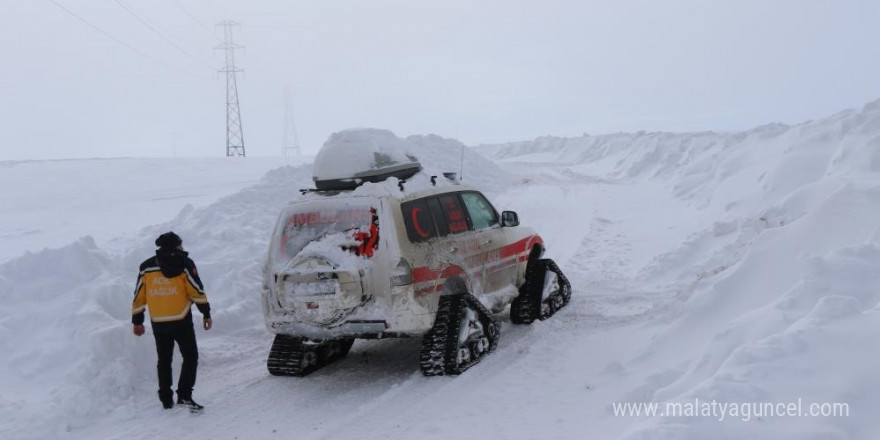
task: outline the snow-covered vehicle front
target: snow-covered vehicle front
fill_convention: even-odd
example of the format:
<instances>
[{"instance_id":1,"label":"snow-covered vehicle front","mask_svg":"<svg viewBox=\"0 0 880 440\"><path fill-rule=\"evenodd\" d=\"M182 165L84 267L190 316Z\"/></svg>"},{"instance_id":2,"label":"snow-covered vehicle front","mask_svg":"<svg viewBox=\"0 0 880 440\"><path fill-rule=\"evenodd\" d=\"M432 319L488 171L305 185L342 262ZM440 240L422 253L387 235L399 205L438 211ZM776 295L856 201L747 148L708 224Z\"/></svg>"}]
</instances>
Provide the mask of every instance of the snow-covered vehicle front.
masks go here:
<instances>
[{"instance_id":1,"label":"snow-covered vehicle front","mask_svg":"<svg viewBox=\"0 0 880 440\"><path fill-rule=\"evenodd\" d=\"M355 338L422 337L421 369L425 375L458 374L496 347L500 328L493 315L511 305L511 322L527 323L548 317L569 301L570 285L552 261L540 259L544 250L543 241L531 228L520 226L515 212L499 213L479 190L443 176L443 172L424 171L411 153L398 151L403 141L386 130L345 131L330 138L316 161L315 179L320 189L306 191L282 211L274 230L264 276L263 308L268 329L277 335L267 362L272 375L303 375L347 354ZM357 170L357 165L332 163L332 151L341 144L344 158L359 157L374 161L364 166L369 172L348 178L338 170ZM372 154L350 154L358 148L372 149L382 147ZM318 169L321 164L332 164L330 172Z\"/></svg>"}]
</instances>

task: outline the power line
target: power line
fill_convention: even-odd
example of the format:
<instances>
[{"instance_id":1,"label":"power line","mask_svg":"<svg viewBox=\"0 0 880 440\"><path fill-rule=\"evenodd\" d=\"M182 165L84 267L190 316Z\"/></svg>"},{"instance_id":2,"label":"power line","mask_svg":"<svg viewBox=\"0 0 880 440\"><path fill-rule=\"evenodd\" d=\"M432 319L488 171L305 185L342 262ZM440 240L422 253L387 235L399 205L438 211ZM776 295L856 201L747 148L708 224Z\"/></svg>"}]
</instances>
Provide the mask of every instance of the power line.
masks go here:
<instances>
[{"instance_id":1,"label":"power line","mask_svg":"<svg viewBox=\"0 0 880 440\"><path fill-rule=\"evenodd\" d=\"M200 26L210 34L213 32L212 29L199 20L186 8L182 4L179 0L172 0L178 7L181 10L194 22Z\"/></svg>"},{"instance_id":2,"label":"power line","mask_svg":"<svg viewBox=\"0 0 880 440\"><path fill-rule=\"evenodd\" d=\"M160 59L145 53L90 22L81 16L60 4L54 0L48 0L48 1L62 10L110 39L143 57L167 67L197 78L204 79L210 79L193 73L170 64Z\"/></svg>"},{"instance_id":3,"label":"power line","mask_svg":"<svg viewBox=\"0 0 880 440\"><path fill-rule=\"evenodd\" d=\"M167 37L161 32L140 16L126 4L121 0L116 0L116 3L145 26L168 43L190 58L204 65L210 69L215 69L210 64L206 63Z\"/></svg>"}]
</instances>

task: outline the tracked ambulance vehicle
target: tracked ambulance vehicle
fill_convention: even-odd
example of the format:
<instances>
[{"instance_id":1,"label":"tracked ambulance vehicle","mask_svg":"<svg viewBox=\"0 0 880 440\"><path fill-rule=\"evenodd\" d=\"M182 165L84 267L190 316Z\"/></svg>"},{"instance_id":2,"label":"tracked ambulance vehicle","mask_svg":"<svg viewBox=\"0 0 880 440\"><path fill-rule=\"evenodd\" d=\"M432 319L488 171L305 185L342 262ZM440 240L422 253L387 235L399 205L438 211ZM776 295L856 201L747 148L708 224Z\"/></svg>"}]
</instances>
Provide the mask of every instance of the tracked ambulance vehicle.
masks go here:
<instances>
[{"instance_id":1,"label":"tracked ambulance vehicle","mask_svg":"<svg viewBox=\"0 0 880 440\"><path fill-rule=\"evenodd\" d=\"M315 161L315 189L307 189L281 212L273 233L266 266L262 300L267 329L276 335L267 360L270 374L303 376L347 354L355 339L422 337L420 364L424 376L460 374L493 350L498 343L500 326L494 315L510 305L510 321L522 325L551 316L570 301L571 285L556 265L543 257L545 243L533 229L520 225L516 212L506 211L499 213L479 190L457 181L454 175L427 172L407 150L405 141L384 130L340 131L329 139Z\"/></svg>"}]
</instances>

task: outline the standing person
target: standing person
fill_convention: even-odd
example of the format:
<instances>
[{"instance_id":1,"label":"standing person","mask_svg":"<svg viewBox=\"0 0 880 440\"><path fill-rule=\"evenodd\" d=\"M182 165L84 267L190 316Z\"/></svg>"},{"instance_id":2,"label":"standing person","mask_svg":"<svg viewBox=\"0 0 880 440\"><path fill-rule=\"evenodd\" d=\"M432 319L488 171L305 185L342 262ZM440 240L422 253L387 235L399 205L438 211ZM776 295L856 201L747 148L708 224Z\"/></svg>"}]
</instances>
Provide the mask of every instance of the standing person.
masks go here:
<instances>
[{"instance_id":1,"label":"standing person","mask_svg":"<svg viewBox=\"0 0 880 440\"><path fill-rule=\"evenodd\" d=\"M183 361L177 387L177 403L188 406L192 411L200 411L203 407L192 400L192 390L195 383L198 360L198 352L190 305L194 302L203 316L203 330L210 330L212 326L210 307L195 265L183 249L181 238L173 232L166 232L156 239L156 255L145 260L140 266L132 307L133 332L137 337L144 334L144 312L148 307L158 356L157 366L159 387L158 394L164 408L174 407L172 388L172 368L171 364L175 341L178 345Z\"/></svg>"}]
</instances>

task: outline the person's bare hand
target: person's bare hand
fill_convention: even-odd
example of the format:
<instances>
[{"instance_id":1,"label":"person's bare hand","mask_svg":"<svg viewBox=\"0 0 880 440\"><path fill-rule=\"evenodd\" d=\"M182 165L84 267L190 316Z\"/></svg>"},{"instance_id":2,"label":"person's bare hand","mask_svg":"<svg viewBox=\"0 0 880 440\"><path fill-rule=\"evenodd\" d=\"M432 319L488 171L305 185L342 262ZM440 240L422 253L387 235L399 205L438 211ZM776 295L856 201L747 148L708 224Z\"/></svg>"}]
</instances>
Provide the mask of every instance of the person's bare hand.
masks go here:
<instances>
[{"instance_id":1,"label":"person's bare hand","mask_svg":"<svg viewBox=\"0 0 880 440\"><path fill-rule=\"evenodd\" d=\"M212 319L210 318L205 318L203 321L203 327L206 331L211 329L212 327Z\"/></svg>"},{"instance_id":2,"label":"person's bare hand","mask_svg":"<svg viewBox=\"0 0 880 440\"><path fill-rule=\"evenodd\" d=\"M143 335L145 333L145 329L143 325L140 325L137 324L133 325L133 331L134 335L139 336Z\"/></svg>"}]
</instances>

